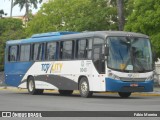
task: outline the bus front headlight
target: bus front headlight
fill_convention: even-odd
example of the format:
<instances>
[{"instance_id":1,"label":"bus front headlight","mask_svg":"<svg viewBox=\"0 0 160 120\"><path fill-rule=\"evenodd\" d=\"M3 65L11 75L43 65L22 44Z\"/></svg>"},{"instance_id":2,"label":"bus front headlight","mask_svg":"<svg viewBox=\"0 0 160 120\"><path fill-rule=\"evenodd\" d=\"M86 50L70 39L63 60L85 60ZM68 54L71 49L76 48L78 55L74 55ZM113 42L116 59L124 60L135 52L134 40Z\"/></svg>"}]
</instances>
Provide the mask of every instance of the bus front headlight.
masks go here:
<instances>
[{"instance_id":1,"label":"bus front headlight","mask_svg":"<svg viewBox=\"0 0 160 120\"><path fill-rule=\"evenodd\" d=\"M120 80L120 78L112 73L110 73L112 72L108 73L108 77L116 80Z\"/></svg>"},{"instance_id":2,"label":"bus front headlight","mask_svg":"<svg viewBox=\"0 0 160 120\"><path fill-rule=\"evenodd\" d=\"M148 77L145 81L150 81L154 79L154 76L152 75Z\"/></svg>"}]
</instances>

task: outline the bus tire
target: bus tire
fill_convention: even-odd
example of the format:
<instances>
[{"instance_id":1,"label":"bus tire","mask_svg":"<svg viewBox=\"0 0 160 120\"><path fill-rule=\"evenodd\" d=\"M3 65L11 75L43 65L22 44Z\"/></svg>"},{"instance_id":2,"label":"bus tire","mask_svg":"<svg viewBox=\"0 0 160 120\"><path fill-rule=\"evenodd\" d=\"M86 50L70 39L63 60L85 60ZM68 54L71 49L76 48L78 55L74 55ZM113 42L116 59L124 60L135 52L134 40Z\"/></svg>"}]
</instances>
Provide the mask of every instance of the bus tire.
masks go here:
<instances>
[{"instance_id":1,"label":"bus tire","mask_svg":"<svg viewBox=\"0 0 160 120\"><path fill-rule=\"evenodd\" d=\"M119 96L123 98L128 98L131 94L131 92L118 92Z\"/></svg>"},{"instance_id":2,"label":"bus tire","mask_svg":"<svg viewBox=\"0 0 160 120\"><path fill-rule=\"evenodd\" d=\"M91 91L89 91L89 85L88 81L86 77L82 77L80 80L79 85L79 89L81 97L88 98L92 96L93 92Z\"/></svg>"},{"instance_id":3,"label":"bus tire","mask_svg":"<svg viewBox=\"0 0 160 120\"><path fill-rule=\"evenodd\" d=\"M28 81L27 82L27 87L29 94L33 95L37 95L42 94L44 90L42 89L35 89L35 85L34 78L33 77L29 77Z\"/></svg>"},{"instance_id":4,"label":"bus tire","mask_svg":"<svg viewBox=\"0 0 160 120\"><path fill-rule=\"evenodd\" d=\"M60 95L67 96L67 95L71 95L73 92L73 90L58 90Z\"/></svg>"}]
</instances>

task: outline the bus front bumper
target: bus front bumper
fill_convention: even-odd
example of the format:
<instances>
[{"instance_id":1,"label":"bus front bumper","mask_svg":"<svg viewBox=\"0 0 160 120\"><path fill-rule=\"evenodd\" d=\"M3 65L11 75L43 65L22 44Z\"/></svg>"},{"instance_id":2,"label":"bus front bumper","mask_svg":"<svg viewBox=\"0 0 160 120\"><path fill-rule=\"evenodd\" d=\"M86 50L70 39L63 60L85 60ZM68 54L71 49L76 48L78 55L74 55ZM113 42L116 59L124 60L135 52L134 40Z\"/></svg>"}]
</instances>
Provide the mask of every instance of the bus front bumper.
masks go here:
<instances>
[{"instance_id":1,"label":"bus front bumper","mask_svg":"<svg viewBox=\"0 0 160 120\"><path fill-rule=\"evenodd\" d=\"M104 79L106 80L106 91L121 92L152 92L153 90L153 84L154 84L153 80L141 82L131 82L133 81L129 82L125 82L121 80L117 80L109 78Z\"/></svg>"}]
</instances>

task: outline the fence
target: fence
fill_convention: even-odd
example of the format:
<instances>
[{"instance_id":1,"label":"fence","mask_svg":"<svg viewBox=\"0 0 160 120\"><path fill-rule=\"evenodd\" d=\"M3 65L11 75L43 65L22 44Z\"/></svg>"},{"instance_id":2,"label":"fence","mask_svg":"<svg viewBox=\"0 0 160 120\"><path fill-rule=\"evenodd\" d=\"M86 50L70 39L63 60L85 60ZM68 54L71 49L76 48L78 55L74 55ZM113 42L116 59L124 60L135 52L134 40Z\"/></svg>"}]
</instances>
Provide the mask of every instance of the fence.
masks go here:
<instances>
[{"instance_id":1,"label":"fence","mask_svg":"<svg viewBox=\"0 0 160 120\"><path fill-rule=\"evenodd\" d=\"M0 86L4 85L4 72L0 72Z\"/></svg>"},{"instance_id":2,"label":"fence","mask_svg":"<svg viewBox=\"0 0 160 120\"><path fill-rule=\"evenodd\" d=\"M155 74L154 79L155 77L155 82L160 85L160 64L156 64L155 67Z\"/></svg>"}]
</instances>

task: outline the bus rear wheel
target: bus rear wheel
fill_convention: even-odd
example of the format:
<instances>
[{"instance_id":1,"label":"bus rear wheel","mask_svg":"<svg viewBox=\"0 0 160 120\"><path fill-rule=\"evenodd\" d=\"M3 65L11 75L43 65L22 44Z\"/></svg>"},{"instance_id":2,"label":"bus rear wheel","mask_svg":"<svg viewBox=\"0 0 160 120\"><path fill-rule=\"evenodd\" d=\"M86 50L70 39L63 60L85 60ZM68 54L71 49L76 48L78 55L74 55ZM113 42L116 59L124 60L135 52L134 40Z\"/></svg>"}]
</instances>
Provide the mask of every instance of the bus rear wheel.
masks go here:
<instances>
[{"instance_id":1,"label":"bus rear wheel","mask_svg":"<svg viewBox=\"0 0 160 120\"><path fill-rule=\"evenodd\" d=\"M71 95L73 92L73 90L58 90L60 95L65 95L63 96Z\"/></svg>"},{"instance_id":2,"label":"bus rear wheel","mask_svg":"<svg viewBox=\"0 0 160 120\"><path fill-rule=\"evenodd\" d=\"M128 98L131 94L131 92L118 92L119 96L123 98Z\"/></svg>"},{"instance_id":3,"label":"bus rear wheel","mask_svg":"<svg viewBox=\"0 0 160 120\"><path fill-rule=\"evenodd\" d=\"M87 98L92 96L93 92L91 91L89 91L89 85L88 81L86 77L82 77L80 80L79 85L79 89L81 97Z\"/></svg>"},{"instance_id":4,"label":"bus rear wheel","mask_svg":"<svg viewBox=\"0 0 160 120\"><path fill-rule=\"evenodd\" d=\"M35 86L34 78L32 77L31 76L28 80L27 85L27 87L29 94L34 95L42 94L44 90L42 89L36 89Z\"/></svg>"}]
</instances>

